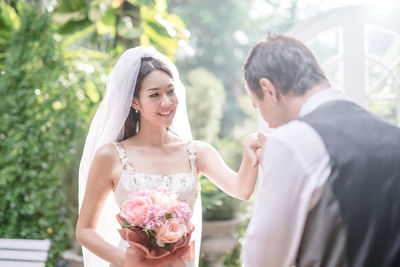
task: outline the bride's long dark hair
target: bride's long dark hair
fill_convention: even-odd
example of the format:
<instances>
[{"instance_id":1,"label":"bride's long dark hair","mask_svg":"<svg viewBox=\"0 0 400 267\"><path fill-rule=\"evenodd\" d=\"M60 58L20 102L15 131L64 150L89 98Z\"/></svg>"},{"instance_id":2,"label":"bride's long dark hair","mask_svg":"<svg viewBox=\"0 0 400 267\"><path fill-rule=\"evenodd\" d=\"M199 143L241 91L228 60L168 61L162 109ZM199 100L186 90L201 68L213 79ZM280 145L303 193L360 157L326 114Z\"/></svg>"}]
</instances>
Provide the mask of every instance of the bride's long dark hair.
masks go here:
<instances>
[{"instance_id":1,"label":"bride's long dark hair","mask_svg":"<svg viewBox=\"0 0 400 267\"><path fill-rule=\"evenodd\" d=\"M133 97L139 98L139 95L142 84L143 79L152 72L156 70L159 70L165 73L173 79L172 73L169 69L166 64L159 60L151 57L145 57L141 59L141 64L137 78ZM140 112L136 113L134 108L130 107L129 113L124 125L124 140L135 135L138 131L140 126Z\"/></svg>"}]
</instances>

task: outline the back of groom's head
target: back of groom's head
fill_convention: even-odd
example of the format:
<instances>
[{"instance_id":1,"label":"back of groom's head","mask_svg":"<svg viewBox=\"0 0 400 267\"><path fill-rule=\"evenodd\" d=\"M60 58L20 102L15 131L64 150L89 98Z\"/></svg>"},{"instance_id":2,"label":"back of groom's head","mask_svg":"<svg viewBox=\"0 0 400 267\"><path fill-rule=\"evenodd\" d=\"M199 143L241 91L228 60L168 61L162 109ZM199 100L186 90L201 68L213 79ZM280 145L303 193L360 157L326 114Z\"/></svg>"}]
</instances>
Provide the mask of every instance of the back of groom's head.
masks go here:
<instances>
[{"instance_id":1,"label":"back of groom's head","mask_svg":"<svg viewBox=\"0 0 400 267\"><path fill-rule=\"evenodd\" d=\"M300 41L291 37L283 35L271 35L257 44L250 52L244 66L244 78L249 88L261 99L264 97L259 82L261 78L266 78L285 95L290 94L296 96L301 96L309 89L322 83L330 84L325 75L311 51Z\"/></svg>"}]
</instances>

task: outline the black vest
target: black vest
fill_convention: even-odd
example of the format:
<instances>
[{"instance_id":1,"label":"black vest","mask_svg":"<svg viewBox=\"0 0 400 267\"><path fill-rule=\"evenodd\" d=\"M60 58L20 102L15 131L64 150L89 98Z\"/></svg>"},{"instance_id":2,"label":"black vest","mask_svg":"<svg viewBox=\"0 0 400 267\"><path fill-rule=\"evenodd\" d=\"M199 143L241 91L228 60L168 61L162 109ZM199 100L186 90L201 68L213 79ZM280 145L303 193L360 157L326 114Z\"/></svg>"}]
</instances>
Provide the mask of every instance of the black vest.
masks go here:
<instances>
[{"instance_id":1,"label":"black vest","mask_svg":"<svg viewBox=\"0 0 400 267\"><path fill-rule=\"evenodd\" d=\"M309 114L298 119L310 125L321 136L330 157L331 172L319 202L308 214L297 260L297 267L333 267L338 266L361 267L400 267L400 129L383 121L355 104L347 101L334 101L322 105Z\"/></svg>"}]
</instances>

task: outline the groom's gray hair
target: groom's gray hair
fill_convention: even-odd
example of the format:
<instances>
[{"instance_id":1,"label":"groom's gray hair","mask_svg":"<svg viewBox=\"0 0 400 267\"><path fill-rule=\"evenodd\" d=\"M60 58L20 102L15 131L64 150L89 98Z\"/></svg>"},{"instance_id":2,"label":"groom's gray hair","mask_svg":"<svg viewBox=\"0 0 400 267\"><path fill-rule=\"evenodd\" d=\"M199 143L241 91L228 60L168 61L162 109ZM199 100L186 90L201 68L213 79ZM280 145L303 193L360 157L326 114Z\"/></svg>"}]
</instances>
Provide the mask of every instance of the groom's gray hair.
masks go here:
<instances>
[{"instance_id":1,"label":"groom's gray hair","mask_svg":"<svg viewBox=\"0 0 400 267\"><path fill-rule=\"evenodd\" d=\"M261 99L264 97L259 82L260 78L266 78L285 95L290 94L297 96L303 95L307 90L325 81L329 86L329 82L313 54L303 43L296 39L285 35L272 35L261 41L251 50L243 68L244 78L249 88Z\"/></svg>"}]
</instances>

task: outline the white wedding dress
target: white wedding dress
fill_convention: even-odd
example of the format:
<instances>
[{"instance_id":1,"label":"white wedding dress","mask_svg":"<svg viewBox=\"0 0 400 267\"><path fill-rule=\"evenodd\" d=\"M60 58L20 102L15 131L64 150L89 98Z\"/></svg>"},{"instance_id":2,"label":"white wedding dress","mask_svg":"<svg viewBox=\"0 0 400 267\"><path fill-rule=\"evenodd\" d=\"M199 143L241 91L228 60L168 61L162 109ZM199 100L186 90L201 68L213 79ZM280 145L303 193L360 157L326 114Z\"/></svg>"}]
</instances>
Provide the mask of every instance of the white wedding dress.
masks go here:
<instances>
[{"instance_id":1,"label":"white wedding dress","mask_svg":"<svg viewBox=\"0 0 400 267\"><path fill-rule=\"evenodd\" d=\"M195 207L202 209L198 202L199 202L200 185L197 177L196 164L196 152L192 141L187 143L188 158L191 168L191 173L180 173L169 175L158 175L141 173L137 173L132 166L122 146L117 142L113 142L119 154L123 165L123 169L118 183L114 192L114 199L120 209L130 193L135 192L142 188L155 189L159 187L167 187L171 192L177 192L178 200L186 202L191 207L194 212ZM177 263L168 266L174 266L197 267L198 261L198 255L196 255L195 259L185 264L181 261ZM125 240L121 239L118 247L124 250L130 245ZM195 240L195 245L199 246L201 240ZM194 232L192 235L192 240L197 236ZM200 250L196 249L197 253Z\"/></svg>"}]
</instances>

